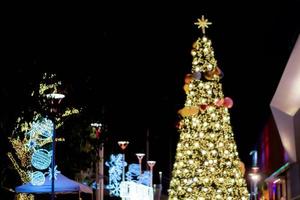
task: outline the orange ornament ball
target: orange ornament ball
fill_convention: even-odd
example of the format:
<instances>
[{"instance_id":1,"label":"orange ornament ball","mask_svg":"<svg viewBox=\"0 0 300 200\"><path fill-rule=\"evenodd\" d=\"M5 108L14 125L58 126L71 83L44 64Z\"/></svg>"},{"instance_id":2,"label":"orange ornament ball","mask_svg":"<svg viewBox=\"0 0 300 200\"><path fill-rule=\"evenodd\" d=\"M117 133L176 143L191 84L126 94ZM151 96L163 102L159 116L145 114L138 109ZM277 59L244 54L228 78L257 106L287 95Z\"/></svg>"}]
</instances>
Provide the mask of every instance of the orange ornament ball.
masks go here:
<instances>
[{"instance_id":1,"label":"orange ornament ball","mask_svg":"<svg viewBox=\"0 0 300 200\"><path fill-rule=\"evenodd\" d=\"M189 84L192 80L193 79L193 75L191 74L187 74L185 77L184 82L185 80L185 84Z\"/></svg>"},{"instance_id":2,"label":"orange ornament ball","mask_svg":"<svg viewBox=\"0 0 300 200\"><path fill-rule=\"evenodd\" d=\"M186 83L183 87L184 90L187 94L189 91L189 85L187 84Z\"/></svg>"}]
</instances>

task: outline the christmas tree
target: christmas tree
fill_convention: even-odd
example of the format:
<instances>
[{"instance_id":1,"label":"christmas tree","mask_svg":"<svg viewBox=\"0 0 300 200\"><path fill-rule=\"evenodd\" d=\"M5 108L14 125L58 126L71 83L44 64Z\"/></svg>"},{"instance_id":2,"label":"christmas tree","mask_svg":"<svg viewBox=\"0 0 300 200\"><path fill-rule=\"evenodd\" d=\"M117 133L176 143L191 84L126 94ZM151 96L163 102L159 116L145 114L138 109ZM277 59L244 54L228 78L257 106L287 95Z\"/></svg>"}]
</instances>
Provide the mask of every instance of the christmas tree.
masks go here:
<instances>
[{"instance_id":1,"label":"christmas tree","mask_svg":"<svg viewBox=\"0 0 300 200\"><path fill-rule=\"evenodd\" d=\"M177 147L176 156L172 174L172 179L170 183L169 196L169 200L213 200L217 199L228 200L244 200L249 199L249 196L244 177L244 172L242 168L242 163L239 158L230 122L229 109L234 105L230 97L224 97L220 81L223 75L214 56L214 51L212 45L211 40L205 36L205 30L211 23L202 16L195 24L202 29L203 37L197 39L193 46L191 53L193 58L191 74L186 74L184 89L186 93L186 98L185 107L179 111L181 119L178 125L178 130L180 134L180 138Z\"/></svg>"}]
</instances>

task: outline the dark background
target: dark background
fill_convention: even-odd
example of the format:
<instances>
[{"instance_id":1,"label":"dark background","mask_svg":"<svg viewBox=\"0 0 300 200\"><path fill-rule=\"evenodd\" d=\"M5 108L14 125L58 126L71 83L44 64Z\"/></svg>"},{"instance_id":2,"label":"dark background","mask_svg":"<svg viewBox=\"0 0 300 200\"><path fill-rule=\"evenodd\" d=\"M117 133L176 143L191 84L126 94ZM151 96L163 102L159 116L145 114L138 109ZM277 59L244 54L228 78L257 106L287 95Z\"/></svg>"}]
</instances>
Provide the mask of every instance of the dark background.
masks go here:
<instances>
[{"instance_id":1,"label":"dark background","mask_svg":"<svg viewBox=\"0 0 300 200\"><path fill-rule=\"evenodd\" d=\"M207 31L207 35L212 41L217 61L225 76L222 80L225 95L234 99L234 105L230 112L234 132L241 159L249 168L251 159L248 153L257 147L262 129L270 114L269 104L299 33L299 13L297 9L298 1L286 0L288 1L244 1L239 3L195 2L156 4L103 3L98 5L77 4L63 5L41 5L37 8L30 5L11 6L1 19L1 71L0 75L1 123L1 167L5 170L10 164L5 157L5 153L11 150L6 141L20 112L30 106L30 92L40 80L41 72L55 72L70 89L65 101L84 110L84 117L75 122L77 129L81 120L87 121L97 119L104 120L108 128L108 136L105 142L105 156L119 151L117 140L130 140L126 154L129 161L137 162L134 153L139 152L146 152L147 137L150 144L148 158L157 161L155 168L155 183L158 171L163 171L164 189L168 185L178 137L175 127L177 120L177 110L183 107L185 96L183 89L184 77L191 70L191 57L190 52L193 42L202 34L193 23L203 15L213 23ZM7 181L7 174L12 171L2 170L2 182L13 188L13 181ZM68 157L76 156L71 153L77 150L65 148L64 155ZM72 173L61 170L65 174Z\"/></svg>"}]
</instances>

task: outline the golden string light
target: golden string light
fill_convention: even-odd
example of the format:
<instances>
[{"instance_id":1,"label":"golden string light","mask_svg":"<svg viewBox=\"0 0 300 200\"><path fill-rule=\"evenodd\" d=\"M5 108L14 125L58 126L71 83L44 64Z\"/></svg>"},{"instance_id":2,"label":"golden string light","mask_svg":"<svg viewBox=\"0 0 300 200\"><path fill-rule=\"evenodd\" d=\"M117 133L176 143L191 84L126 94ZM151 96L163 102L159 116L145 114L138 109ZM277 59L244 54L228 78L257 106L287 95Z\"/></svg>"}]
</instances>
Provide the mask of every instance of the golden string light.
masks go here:
<instances>
[{"instance_id":1,"label":"golden string light","mask_svg":"<svg viewBox=\"0 0 300 200\"><path fill-rule=\"evenodd\" d=\"M8 152L7 155L11 161L13 163L14 167L17 171L20 176L21 179L23 183L26 183L30 181L30 177L28 173L22 169L20 167L17 163L13 156L11 152Z\"/></svg>"}]
</instances>

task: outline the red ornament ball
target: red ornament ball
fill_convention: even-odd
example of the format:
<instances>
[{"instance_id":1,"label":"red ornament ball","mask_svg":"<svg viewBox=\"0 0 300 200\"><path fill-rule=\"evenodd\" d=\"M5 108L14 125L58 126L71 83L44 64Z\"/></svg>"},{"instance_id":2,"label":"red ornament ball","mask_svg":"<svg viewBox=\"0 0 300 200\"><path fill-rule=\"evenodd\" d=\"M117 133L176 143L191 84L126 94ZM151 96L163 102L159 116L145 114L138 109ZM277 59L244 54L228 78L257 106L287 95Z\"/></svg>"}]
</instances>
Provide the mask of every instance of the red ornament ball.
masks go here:
<instances>
[{"instance_id":1,"label":"red ornament ball","mask_svg":"<svg viewBox=\"0 0 300 200\"><path fill-rule=\"evenodd\" d=\"M207 109L208 105L204 104L202 104L199 106L201 110L205 111Z\"/></svg>"},{"instance_id":2,"label":"red ornament ball","mask_svg":"<svg viewBox=\"0 0 300 200\"><path fill-rule=\"evenodd\" d=\"M226 97L225 96L223 105L228 108L231 108L233 105L233 101L230 97Z\"/></svg>"}]
</instances>

